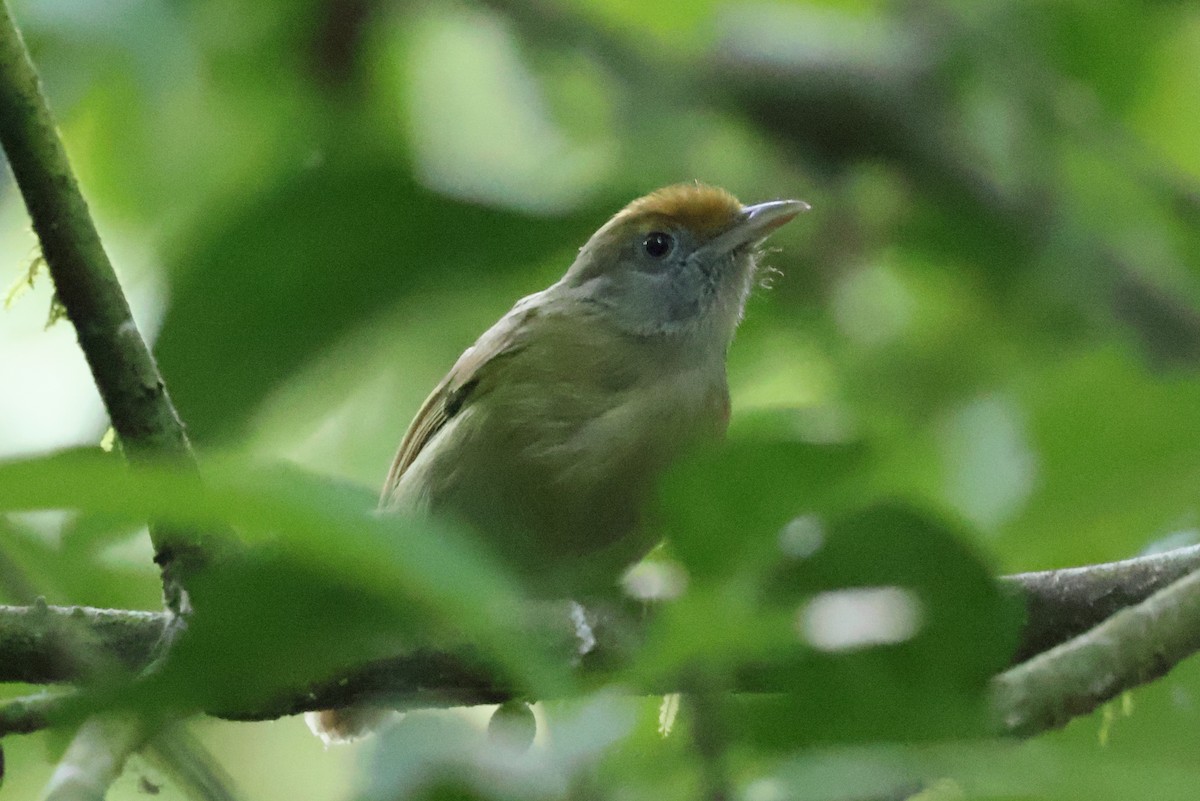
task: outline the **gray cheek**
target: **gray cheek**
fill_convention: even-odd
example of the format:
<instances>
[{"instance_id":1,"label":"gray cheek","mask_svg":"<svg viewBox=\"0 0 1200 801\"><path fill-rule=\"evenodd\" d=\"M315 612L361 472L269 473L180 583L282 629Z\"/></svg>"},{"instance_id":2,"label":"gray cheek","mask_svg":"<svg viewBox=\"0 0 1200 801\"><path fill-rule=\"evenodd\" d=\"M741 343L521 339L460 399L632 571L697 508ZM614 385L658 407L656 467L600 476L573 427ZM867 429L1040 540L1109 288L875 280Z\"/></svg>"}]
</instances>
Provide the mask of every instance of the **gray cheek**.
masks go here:
<instances>
[{"instance_id":1,"label":"gray cheek","mask_svg":"<svg viewBox=\"0 0 1200 801\"><path fill-rule=\"evenodd\" d=\"M671 323L679 323L694 317L700 313L703 290L702 282L698 280L694 273L687 271L673 276L661 289L659 303L666 322Z\"/></svg>"},{"instance_id":2,"label":"gray cheek","mask_svg":"<svg viewBox=\"0 0 1200 801\"><path fill-rule=\"evenodd\" d=\"M691 269L668 273L652 274L630 271L617 276L603 276L592 279L574 290L576 296L604 309L606 314L622 329L636 334L652 334L683 326L701 312L705 290L703 277Z\"/></svg>"},{"instance_id":3,"label":"gray cheek","mask_svg":"<svg viewBox=\"0 0 1200 801\"><path fill-rule=\"evenodd\" d=\"M695 272L686 269L657 274L634 273L629 276L631 280L626 286L626 308L631 311L644 330L661 331L678 327L697 316L701 310L702 281Z\"/></svg>"}]
</instances>

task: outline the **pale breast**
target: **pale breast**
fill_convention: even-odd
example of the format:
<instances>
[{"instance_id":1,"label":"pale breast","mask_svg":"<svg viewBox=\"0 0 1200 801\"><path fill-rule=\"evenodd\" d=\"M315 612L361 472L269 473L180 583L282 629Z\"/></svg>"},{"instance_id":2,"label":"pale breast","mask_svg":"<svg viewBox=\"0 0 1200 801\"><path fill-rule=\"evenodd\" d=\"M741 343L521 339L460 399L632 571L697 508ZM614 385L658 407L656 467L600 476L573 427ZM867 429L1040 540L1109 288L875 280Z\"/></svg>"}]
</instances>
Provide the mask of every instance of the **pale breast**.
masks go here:
<instances>
[{"instance_id":1,"label":"pale breast","mask_svg":"<svg viewBox=\"0 0 1200 801\"><path fill-rule=\"evenodd\" d=\"M472 402L439 433L401 478L396 495L397 502L460 518L481 532L496 554L517 568L548 594L598 593L612 586L622 569L638 559L654 544L653 535L639 527L642 510L664 468L696 440L720 435L728 419L728 401L722 360L693 365L651 350L631 355L627 348L655 346L637 342L588 342L586 336L566 332L549 347L530 347L512 356Z\"/></svg>"}]
</instances>

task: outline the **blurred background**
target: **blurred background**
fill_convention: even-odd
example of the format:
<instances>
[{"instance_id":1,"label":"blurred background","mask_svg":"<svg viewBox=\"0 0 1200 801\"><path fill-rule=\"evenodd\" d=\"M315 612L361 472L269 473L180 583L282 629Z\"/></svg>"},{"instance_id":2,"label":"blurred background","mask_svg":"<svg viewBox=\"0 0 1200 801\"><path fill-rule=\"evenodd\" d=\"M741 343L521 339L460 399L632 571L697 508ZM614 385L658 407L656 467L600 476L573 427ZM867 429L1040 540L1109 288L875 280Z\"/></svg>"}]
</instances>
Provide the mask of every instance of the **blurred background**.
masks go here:
<instances>
[{"instance_id":1,"label":"blurred background","mask_svg":"<svg viewBox=\"0 0 1200 801\"><path fill-rule=\"evenodd\" d=\"M417 3L376 0L110 0L9 0L31 49L92 211L194 441L201 450L241 450L375 488L414 410L460 352L517 299L556 280L589 234L629 200L663 184L696 180L727 187L746 203L792 196L814 209L779 232L729 359L735 424L783 409L792 434L809 442L859 444L873 455L872 494L904 498L957 522L998 572L1095 563L1198 540L1200 500L1200 6L1176 2L771 2L560 0ZM0 318L0 458L99 442L107 424L68 322L47 326L52 290L44 271L27 282L38 249L8 170L0 172L0 284L13 287ZM30 515L5 524L11 552L52 602L158 608L158 584L143 536L67 526L55 515ZM354 785L357 748L325 752L296 718L267 724L204 724L200 730L253 798L342 798ZM1200 752L1200 672L1192 665L1152 688L1130 719L1110 711L1078 722L1040 746L1177 772ZM9 777L0 797L25 798L44 782L60 742L50 735L7 742ZM113 798L142 797L151 768L125 776Z\"/></svg>"}]
</instances>

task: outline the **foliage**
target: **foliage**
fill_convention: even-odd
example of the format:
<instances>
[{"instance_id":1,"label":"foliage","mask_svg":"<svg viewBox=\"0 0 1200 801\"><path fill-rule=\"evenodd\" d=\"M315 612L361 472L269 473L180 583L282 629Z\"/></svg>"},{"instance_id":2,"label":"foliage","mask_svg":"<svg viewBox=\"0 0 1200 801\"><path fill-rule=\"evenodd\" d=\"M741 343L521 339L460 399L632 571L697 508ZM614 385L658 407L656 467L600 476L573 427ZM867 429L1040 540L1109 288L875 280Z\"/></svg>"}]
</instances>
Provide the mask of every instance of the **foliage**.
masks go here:
<instances>
[{"instance_id":1,"label":"foliage","mask_svg":"<svg viewBox=\"0 0 1200 801\"><path fill-rule=\"evenodd\" d=\"M92 449L44 457L53 446L97 443L104 427L86 378L51 386L45 377L82 371L66 325L42 332L50 291L42 279L0 316L0 454L0 511L72 509L63 520L11 514L0 529L0 592L12 603L31 585L51 602L157 608L158 585L140 523L148 514L191 524L227 520L257 545L256 560L206 590L230 624L202 631L154 696L235 703L387 648L394 638L473 641L532 698L547 696L534 749L516 754L468 713L414 713L379 740L323 754L295 719L268 724L202 723L204 736L252 798L693 798L726 782L746 800L864 798L934 778L925 798L1181 799L1195 787L1198 669L1191 664L1144 692L1109 725L1093 718L1023 745L982 740L985 679L1004 665L1018 617L988 578L996 572L1098 562L1196 538L1200 473L1200 263L1197 51L1200 14L1187 4L1045 3L936 4L671 2L655 9L622 0L544 3L385 4L359 0L61 3L14 2L90 202L189 430L205 457L205 491L162 471L129 472ZM745 201L800 196L814 211L780 231L730 358L735 420L729 444L679 466L653 512L673 543L663 558L688 577L683 595L664 605L635 660L596 689L512 633L518 587L456 530L370 516L374 490L409 417L455 356L518 297L555 280L589 232L628 199L663 183L693 179L724 185ZM0 173L0 287L21 279L33 246L7 173ZM6 743L8 793L30 796L49 772L61 732ZM828 614L902 609L850 642L829 637ZM658 689L689 692L670 735L658 734ZM153 768L138 765L111 796L131 799ZM735 679L763 691L730 699L717 690Z\"/></svg>"}]
</instances>

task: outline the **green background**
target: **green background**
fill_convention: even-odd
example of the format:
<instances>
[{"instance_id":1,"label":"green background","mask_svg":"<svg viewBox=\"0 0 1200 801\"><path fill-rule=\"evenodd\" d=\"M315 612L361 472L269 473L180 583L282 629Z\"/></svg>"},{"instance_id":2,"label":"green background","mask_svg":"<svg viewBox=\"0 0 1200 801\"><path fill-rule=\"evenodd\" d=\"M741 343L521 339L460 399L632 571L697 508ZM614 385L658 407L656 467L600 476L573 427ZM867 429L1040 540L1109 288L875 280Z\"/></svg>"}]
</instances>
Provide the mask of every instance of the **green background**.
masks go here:
<instances>
[{"instance_id":1,"label":"green background","mask_svg":"<svg viewBox=\"0 0 1200 801\"><path fill-rule=\"evenodd\" d=\"M786 651L796 599L845 586L899 585L915 591L924 611L922 635L889 651L782 659L775 670L797 693L763 709L725 708L729 775L746 801L845 797L919 776L951 777L927 791L934 798L1189 798L1200 777L1200 676L1194 663L1067 729L1017 746L970 739L981 678L1002 665L1014 622L985 575L1113 560L1200 540L1200 11L1193 4L1085 1L741 3L609 0L451 3L23 0L13 3L89 203L189 431L203 456L283 462L373 493L415 408L460 352L519 297L555 281L587 236L630 199L669 182L698 180L727 187L745 202L794 196L814 208L778 232L729 359L735 431L728 451L681 468L663 494L661 520L680 540L673 556L693 580L626 680L672 680L692 669L719 680L738 655ZM495 754L476 738L487 712L411 716L385 740L325 751L297 718L262 724L195 724L251 799L523 797L689 798L704 781L686 710L670 738L656 734L658 698L614 700L589 688L577 702L551 705L550 743L506 764L506 781L481 780ZM0 550L50 603L158 608L158 583L144 535L117 509L103 509L67 464L35 462L35 480L61 483L84 515L12 514L0 528ZM0 456L25 458L102 438L104 414L65 321L43 331L52 290L44 273L0 315ZM7 773L0 797L31 798L50 774L64 731L6 741ZM0 172L0 277L17 285L37 250L8 171ZM450 549L414 578L336 558L329 587L401 583L400 598L459 557ZM778 554L778 526L799 514L818 520L829 547L798 569ZM316 537L274 582L299 581L345 542ZM144 798L138 781L160 782L154 766L137 763L111 797ZM284 510L253 523L264 531L285 519L293 489L265 488ZM299 594L283 589L262 604L287 609ZM439 764L460 780L420 784ZM523 659L511 644L494 648L504 664ZM249 624L224 645L234 648L260 630ZM430 607L450 616L451 598Z\"/></svg>"}]
</instances>

